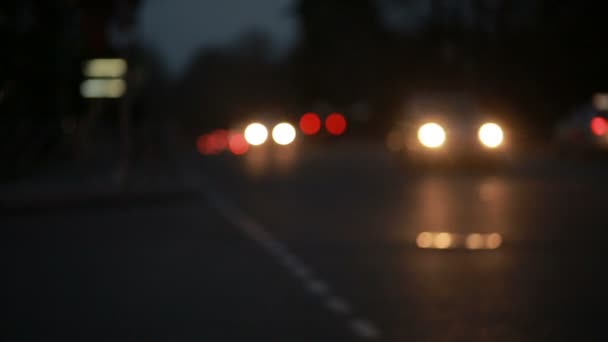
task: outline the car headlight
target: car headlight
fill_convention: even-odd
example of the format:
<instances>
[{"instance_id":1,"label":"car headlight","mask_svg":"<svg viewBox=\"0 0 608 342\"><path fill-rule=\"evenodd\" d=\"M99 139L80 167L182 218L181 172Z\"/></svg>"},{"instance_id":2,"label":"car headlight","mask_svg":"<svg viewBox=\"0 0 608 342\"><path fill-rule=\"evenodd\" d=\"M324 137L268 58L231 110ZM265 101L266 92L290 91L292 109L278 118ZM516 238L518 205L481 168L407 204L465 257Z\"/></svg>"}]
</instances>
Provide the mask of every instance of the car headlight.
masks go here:
<instances>
[{"instance_id":1,"label":"car headlight","mask_svg":"<svg viewBox=\"0 0 608 342\"><path fill-rule=\"evenodd\" d=\"M426 123L421 126L418 131L418 139L421 144L426 147L435 149L441 147L445 143L446 139L446 133L444 129L440 125L436 123L430 122L431 123Z\"/></svg>"},{"instance_id":2,"label":"car headlight","mask_svg":"<svg viewBox=\"0 0 608 342\"><path fill-rule=\"evenodd\" d=\"M498 124L492 123L485 123L479 128L478 135L479 141L485 146L489 148L496 148L502 145L504 138L504 133L502 129Z\"/></svg>"},{"instance_id":3,"label":"car headlight","mask_svg":"<svg viewBox=\"0 0 608 342\"><path fill-rule=\"evenodd\" d=\"M295 140L296 136L296 130L291 124L287 123L278 123L272 131L272 135L273 139L277 144L282 145L289 145Z\"/></svg>"},{"instance_id":4,"label":"car headlight","mask_svg":"<svg viewBox=\"0 0 608 342\"><path fill-rule=\"evenodd\" d=\"M259 123L252 123L246 127L244 132L244 136L246 140L250 145L257 146L261 145L265 143L268 137L268 130L263 124Z\"/></svg>"}]
</instances>

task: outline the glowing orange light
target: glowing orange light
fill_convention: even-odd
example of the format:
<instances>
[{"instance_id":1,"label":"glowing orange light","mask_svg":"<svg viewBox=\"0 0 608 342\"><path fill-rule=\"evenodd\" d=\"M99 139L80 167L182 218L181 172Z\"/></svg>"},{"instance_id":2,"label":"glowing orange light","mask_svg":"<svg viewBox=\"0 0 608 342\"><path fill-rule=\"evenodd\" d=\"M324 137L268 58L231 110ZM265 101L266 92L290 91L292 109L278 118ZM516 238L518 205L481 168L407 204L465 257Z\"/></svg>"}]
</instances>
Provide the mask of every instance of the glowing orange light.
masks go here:
<instances>
[{"instance_id":1,"label":"glowing orange light","mask_svg":"<svg viewBox=\"0 0 608 342\"><path fill-rule=\"evenodd\" d=\"M476 234L472 234L468 235L465 241L466 248L475 250L478 249L482 249L484 244L483 236L480 234L474 233Z\"/></svg>"},{"instance_id":2,"label":"glowing orange light","mask_svg":"<svg viewBox=\"0 0 608 342\"><path fill-rule=\"evenodd\" d=\"M300 118L299 125L302 132L307 135L312 135L316 134L320 131L321 127L321 120L319 116L315 113L306 113Z\"/></svg>"},{"instance_id":3,"label":"glowing orange light","mask_svg":"<svg viewBox=\"0 0 608 342\"><path fill-rule=\"evenodd\" d=\"M246 153L249 149L249 144L246 140L243 134L239 133L234 133L229 136L228 143L228 147L233 154L238 155L242 155Z\"/></svg>"},{"instance_id":4,"label":"glowing orange light","mask_svg":"<svg viewBox=\"0 0 608 342\"><path fill-rule=\"evenodd\" d=\"M494 233L489 235L486 238L486 248L491 249L496 249L500 247L502 243L502 237L500 234Z\"/></svg>"},{"instance_id":5,"label":"glowing orange light","mask_svg":"<svg viewBox=\"0 0 608 342\"><path fill-rule=\"evenodd\" d=\"M342 135L345 131L347 126L347 122L345 118L342 114L337 113L333 113L328 116L325 121L325 125L328 132L333 135Z\"/></svg>"},{"instance_id":6,"label":"glowing orange light","mask_svg":"<svg viewBox=\"0 0 608 342\"><path fill-rule=\"evenodd\" d=\"M598 136L602 136L608 133L608 122L605 118L601 117L594 117L591 121L591 127L592 133Z\"/></svg>"},{"instance_id":7,"label":"glowing orange light","mask_svg":"<svg viewBox=\"0 0 608 342\"><path fill-rule=\"evenodd\" d=\"M423 232L418 235L418 236L416 240L417 246L421 248L428 248L432 247L433 241L433 234L432 234L428 232Z\"/></svg>"},{"instance_id":8,"label":"glowing orange light","mask_svg":"<svg viewBox=\"0 0 608 342\"><path fill-rule=\"evenodd\" d=\"M443 232L436 235L433 242L435 248L442 249L446 249L451 247L453 242L452 234Z\"/></svg>"}]
</instances>

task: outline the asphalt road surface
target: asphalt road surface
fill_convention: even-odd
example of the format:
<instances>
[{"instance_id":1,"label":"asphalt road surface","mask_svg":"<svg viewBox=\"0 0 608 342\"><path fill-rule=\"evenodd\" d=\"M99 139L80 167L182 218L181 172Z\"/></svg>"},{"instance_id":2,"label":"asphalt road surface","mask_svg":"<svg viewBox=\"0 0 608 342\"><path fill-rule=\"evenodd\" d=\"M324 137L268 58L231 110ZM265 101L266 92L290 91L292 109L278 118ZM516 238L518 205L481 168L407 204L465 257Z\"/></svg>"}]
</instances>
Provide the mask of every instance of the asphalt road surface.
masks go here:
<instances>
[{"instance_id":1,"label":"asphalt road surface","mask_svg":"<svg viewBox=\"0 0 608 342\"><path fill-rule=\"evenodd\" d=\"M604 163L517 162L512 169L496 171L425 171L408 168L374 145L349 145L308 150L259 150L240 158L228 156L189 160L181 165L187 191L127 200L108 199L87 205L23 208L3 211L0 245L3 284L2 333L5 341L47 340L84 341L472 341L605 340L606 270L608 167ZM449 232L455 248L439 249L418 248L417 240L422 232ZM499 234L502 244L496 249L467 250L464 239L475 234Z\"/></svg>"}]
</instances>

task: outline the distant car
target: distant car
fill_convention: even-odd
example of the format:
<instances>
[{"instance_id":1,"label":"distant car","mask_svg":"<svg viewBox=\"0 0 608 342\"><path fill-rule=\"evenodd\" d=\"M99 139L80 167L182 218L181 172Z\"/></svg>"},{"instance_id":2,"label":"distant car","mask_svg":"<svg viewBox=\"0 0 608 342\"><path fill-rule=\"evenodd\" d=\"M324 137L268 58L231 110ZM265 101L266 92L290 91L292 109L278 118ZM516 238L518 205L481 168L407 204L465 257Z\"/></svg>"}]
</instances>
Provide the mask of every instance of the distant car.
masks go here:
<instances>
[{"instance_id":1,"label":"distant car","mask_svg":"<svg viewBox=\"0 0 608 342\"><path fill-rule=\"evenodd\" d=\"M594 101L576 108L568 118L558 123L556 130L556 134L559 150L562 154L579 155L584 155L587 153L595 153L608 154L608 103L604 103L601 95L596 95ZM608 95L604 101L608 102Z\"/></svg>"},{"instance_id":2,"label":"distant car","mask_svg":"<svg viewBox=\"0 0 608 342\"><path fill-rule=\"evenodd\" d=\"M403 119L392 130L387 138L387 145L390 150L404 154L408 161L427 164L470 164L487 165L507 162L509 158L509 138L503 123L499 120L482 112L469 97L458 95L450 96L442 95L414 96L408 101Z\"/></svg>"}]
</instances>

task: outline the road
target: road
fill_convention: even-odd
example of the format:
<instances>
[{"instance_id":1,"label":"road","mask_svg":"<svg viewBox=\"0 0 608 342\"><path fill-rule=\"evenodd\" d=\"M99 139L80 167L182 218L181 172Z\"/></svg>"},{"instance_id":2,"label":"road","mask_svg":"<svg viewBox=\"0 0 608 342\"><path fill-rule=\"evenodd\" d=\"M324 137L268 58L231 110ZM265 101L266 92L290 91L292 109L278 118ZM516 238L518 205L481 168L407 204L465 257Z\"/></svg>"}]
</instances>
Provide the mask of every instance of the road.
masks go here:
<instances>
[{"instance_id":1,"label":"road","mask_svg":"<svg viewBox=\"0 0 608 342\"><path fill-rule=\"evenodd\" d=\"M415 171L401 164L375 145L349 144L311 150L255 151L242 159L228 156L185 161L182 166L189 191L144 200L98 201L91 205L61 206L48 211L37 208L4 212L0 255L4 271L3 340L176 341L431 341L597 340L604 330L602 314L606 301L604 266L608 233L605 200L608 189L605 164L569 164L553 162L517 163L512 170L468 172ZM465 237L473 233L501 235L500 249L469 250L461 246L443 250L418 248L416 241L421 231L453 233Z\"/></svg>"}]
</instances>

